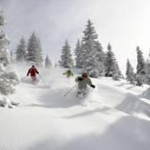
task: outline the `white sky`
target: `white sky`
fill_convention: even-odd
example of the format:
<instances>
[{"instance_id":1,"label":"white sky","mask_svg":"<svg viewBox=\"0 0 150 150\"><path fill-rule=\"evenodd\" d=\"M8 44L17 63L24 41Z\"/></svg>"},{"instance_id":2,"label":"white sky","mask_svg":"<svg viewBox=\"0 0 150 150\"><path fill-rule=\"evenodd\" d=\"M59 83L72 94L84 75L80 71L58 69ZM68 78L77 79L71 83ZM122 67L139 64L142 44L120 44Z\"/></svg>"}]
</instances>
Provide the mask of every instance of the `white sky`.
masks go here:
<instances>
[{"instance_id":1,"label":"white sky","mask_svg":"<svg viewBox=\"0 0 150 150\"><path fill-rule=\"evenodd\" d=\"M108 43L110 42L112 46L114 52L119 63L120 67L123 71L126 65L126 60L128 57L135 68L136 64L136 47L139 46L144 53L145 58L148 57L150 46L149 42L150 28L150 0L84 0L28 0L24 1L18 0L0 0L5 12L7 22L6 31L9 38L11 42L11 49L14 51L19 40L23 35L27 40L33 31L35 31L41 40L44 53L48 53L52 60L59 59L61 53L61 49L64 43L65 39L68 39L73 51L75 46L77 39L82 37L84 28L89 18L93 22L100 41L105 51Z\"/></svg>"}]
</instances>

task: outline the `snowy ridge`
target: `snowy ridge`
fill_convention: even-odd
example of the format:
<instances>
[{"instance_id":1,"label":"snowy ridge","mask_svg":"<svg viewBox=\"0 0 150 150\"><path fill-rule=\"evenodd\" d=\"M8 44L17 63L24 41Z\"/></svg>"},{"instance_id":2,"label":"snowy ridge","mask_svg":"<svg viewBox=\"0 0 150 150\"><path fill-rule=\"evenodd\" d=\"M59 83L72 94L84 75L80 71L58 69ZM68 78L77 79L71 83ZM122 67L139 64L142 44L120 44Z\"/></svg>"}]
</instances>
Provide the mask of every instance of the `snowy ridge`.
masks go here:
<instances>
[{"instance_id":1,"label":"snowy ridge","mask_svg":"<svg viewBox=\"0 0 150 150\"><path fill-rule=\"evenodd\" d=\"M84 99L78 99L75 97L76 87L66 96L63 95L75 85L74 79L77 75L69 79L61 74L65 71L62 69L52 69L48 72L45 70L40 70L42 81L39 77L39 85L33 85L26 82L22 82L16 87L16 91L13 95L9 96L11 100L19 101L19 106L11 109L0 107L0 129L1 127L0 136L0 149L5 150L80 150L97 150L101 149L106 150L149 150L150 145L149 141L150 135L150 105L148 102L148 95L146 99L143 95L148 89L148 87L139 87L133 86L123 81L113 81L109 78L92 79L92 83L96 85L96 89L89 88L89 95ZM24 80L29 80L28 78Z\"/></svg>"}]
</instances>

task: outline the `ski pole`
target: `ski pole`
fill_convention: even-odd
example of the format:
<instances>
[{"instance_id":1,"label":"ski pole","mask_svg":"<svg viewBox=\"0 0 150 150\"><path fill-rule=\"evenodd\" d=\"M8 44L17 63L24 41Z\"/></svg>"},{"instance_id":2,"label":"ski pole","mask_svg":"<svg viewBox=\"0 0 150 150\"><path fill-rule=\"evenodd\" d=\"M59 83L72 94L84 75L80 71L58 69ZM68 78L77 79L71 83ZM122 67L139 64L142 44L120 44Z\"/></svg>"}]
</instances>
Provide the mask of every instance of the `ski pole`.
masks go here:
<instances>
[{"instance_id":1,"label":"ski pole","mask_svg":"<svg viewBox=\"0 0 150 150\"><path fill-rule=\"evenodd\" d=\"M63 95L66 96L75 88L76 84Z\"/></svg>"},{"instance_id":2,"label":"ski pole","mask_svg":"<svg viewBox=\"0 0 150 150\"><path fill-rule=\"evenodd\" d=\"M21 78L23 79L27 77L26 75L25 77Z\"/></svg>"},{"instance_id":3,"label":"ski pole","mask_svg":"<svg viewBox=\"0 0 150 150\"><path fill-rule=\"evenodd\" d=\"M28 76L24 76L26 77L21 78L21 80L23 80Z\"/></svg>"}]
</instances>

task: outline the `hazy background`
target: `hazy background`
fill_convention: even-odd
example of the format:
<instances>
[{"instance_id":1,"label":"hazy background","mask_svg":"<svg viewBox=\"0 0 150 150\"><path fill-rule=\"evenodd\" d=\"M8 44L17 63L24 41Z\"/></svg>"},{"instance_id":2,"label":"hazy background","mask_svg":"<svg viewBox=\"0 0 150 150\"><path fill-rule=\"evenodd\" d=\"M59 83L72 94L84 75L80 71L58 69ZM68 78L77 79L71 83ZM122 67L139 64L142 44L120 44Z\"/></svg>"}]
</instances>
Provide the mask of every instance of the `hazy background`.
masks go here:
<instances>
[{"instance_id":1,"label":"hazy background","mask_svg":"<svg viewBox=\"0 0 150 150\"><path fill-rule=\"evenodd\" d=\"M123 72L125 71L126 63L126 59L129 58L133 66L136 67L136 47L139 46L144 53L144 57L147 59L149 54L150 46L150 0L83 0L0 0L0 7L2 7L5 13L5 17L7 21L7 24L5 28L7 35L11 42L10 47L11 51L16 51L15 50L20 38L24 36L27 40L34 30L40 38L44 54L48 54L50 58L54 61L56 61L60 58L62 46L64 45L65 39L68 39L73 53L78 38L81 38L83 35L83 31L89 18L94 24L95 29L99 37L99 40L103 47L106 52L107 45L110 41L113 50L118 61L120 67Z\"/></svg>"}]
</instances>

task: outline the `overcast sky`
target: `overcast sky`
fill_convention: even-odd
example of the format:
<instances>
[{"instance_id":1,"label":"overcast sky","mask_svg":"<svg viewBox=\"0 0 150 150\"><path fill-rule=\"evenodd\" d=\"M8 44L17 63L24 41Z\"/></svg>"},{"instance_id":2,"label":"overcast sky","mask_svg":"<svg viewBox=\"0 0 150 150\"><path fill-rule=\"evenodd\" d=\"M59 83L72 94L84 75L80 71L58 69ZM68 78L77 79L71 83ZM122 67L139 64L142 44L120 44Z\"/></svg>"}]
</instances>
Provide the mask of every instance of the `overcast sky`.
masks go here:
<instances>
[{"instance_id":1,"label":"overcast sky","mask_svg":"<svg viewBox=\"0 0 150 150\"><path fill-rule=\"evenodd\" d=\"M119 64L120 68L125 68L126 64L126 59L129 58L134 67L136 64L136 47L139 46L144 53L144 58L148 57L148 55L150 48L150 0L0 0L1 6L5 12L5 16L7 23L6 27L5 27L7 35L11 42L10 48L14 51L19 40L23 35L27 40L33 31L40 37L44 53L49 55L52 60L58 60L60 57L62 45L63 46L66 38L69 42L73 51L78 38L80 38L83 36L83 32L88 19L92 21L99 38L99 40L103 47L105 52L108 43L111 43L112 47Z\"/></svg>"}]
</instances>

